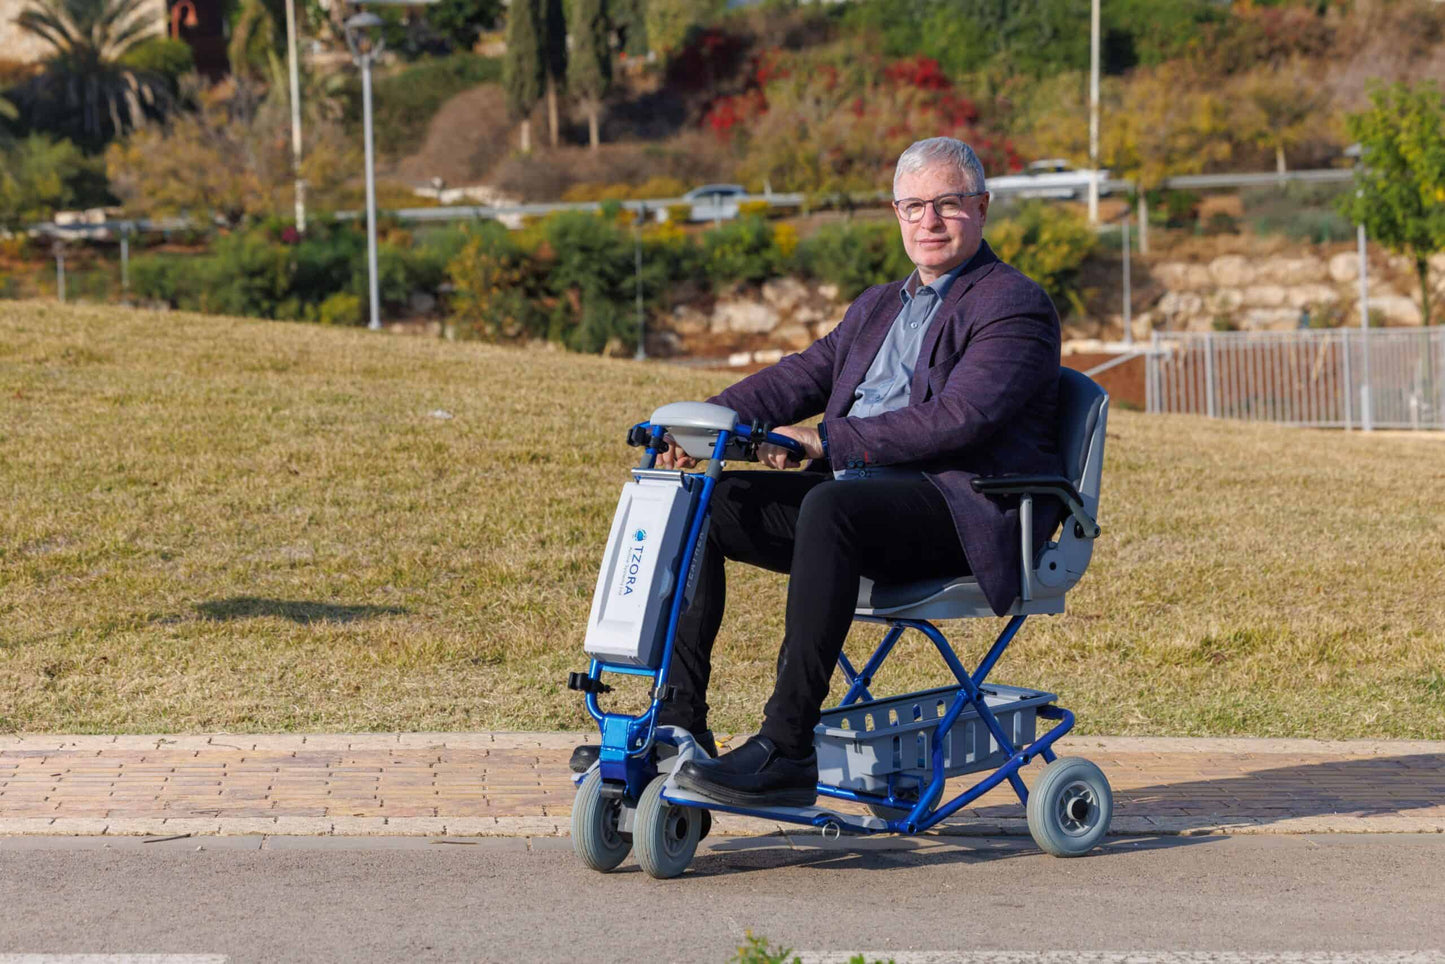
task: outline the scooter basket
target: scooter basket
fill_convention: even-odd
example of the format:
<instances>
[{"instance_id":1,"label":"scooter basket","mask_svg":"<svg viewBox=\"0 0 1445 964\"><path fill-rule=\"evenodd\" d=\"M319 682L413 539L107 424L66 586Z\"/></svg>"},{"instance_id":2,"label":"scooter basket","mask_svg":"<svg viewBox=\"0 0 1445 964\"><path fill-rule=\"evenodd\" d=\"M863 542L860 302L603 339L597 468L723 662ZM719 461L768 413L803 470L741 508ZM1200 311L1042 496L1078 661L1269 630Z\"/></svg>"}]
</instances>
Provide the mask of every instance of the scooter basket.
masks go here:
<instances>
[{"instance_id":1,"label":"scooter basket","mask_svg":"<svg viewBox=\"0 0 1445 964\"><path fill-rule=\"evenodd\" d=\"M887 794L891 776L894 790L926 785L931 777L934 732L960 691L955 687L946 687L848 705L824 711L814 733L819 769L819 782L857 791ZM944 736L944 767L948 777L997 767L1009 758L972 705L967 705ZM1057 699L1052 693L988 683L983 689L985 701L1015 748L1033 743L1036 733L1036 709Z\"/></svg>"}]
</instances>

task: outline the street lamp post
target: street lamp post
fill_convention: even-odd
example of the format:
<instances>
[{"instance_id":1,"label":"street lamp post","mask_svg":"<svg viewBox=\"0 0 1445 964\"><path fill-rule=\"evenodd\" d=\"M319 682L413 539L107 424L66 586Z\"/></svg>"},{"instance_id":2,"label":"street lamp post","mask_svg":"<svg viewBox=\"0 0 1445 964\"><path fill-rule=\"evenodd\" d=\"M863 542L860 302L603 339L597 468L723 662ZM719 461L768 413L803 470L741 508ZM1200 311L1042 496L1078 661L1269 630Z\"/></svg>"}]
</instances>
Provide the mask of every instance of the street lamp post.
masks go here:
<instances>
[{"instance_id":1,"label":"street lamp post","mask_svg":"<svg viewBox=\"0 0 1445 964\"><path fill-rule=\"evenodd\" d=\"M647 209L645 205L640 205L635 214L632 225L634 245L634 254L637 333L638 340L634 358L639 361L646 359L645 342L645 319L642 274L641 228L647 218Z\"/></svg>"},{"instance_id":2,"label":"street lamp post","mask_svg":"<svg viewBox=\"0 0 1445 964\"><path fill-rule=\"evenodd\" d=\"M371 72L373 63L384 47L384 40L380 32L384 21L372 12L361 12L350 17L345 24L346 39L354 60L361 72L362 84L367 241L369 310L368 328L373 331L381 329L377 261L373 122Z\"/></svg>"},{"instance_id":3,"label":"street lamp post","mask_svg":"<svg viewBox=\"0 0 1445 964\"><path fill-rule=\"evenodd\" d=\"M299 78L297 47L297 25L294 0L286 0L285 10L286 14L288 49L288 65L293 163L295 176L294 187L295 196L294 202L297 231L304 233L306 229L304 182L301 175L302 151L302 133L300 107Z\"/></svg>"},{"instance_id":4,"label":"street lamp post","mask_svg":"<svg viewBox=\"0 0 1445 964\"><path fill-rule=\"evenodd\" d=\"M371 73L374 62L384 49L383 20L371 11L362 11L348 18L344 25L346 40L354 61L360 69L362 76L364 147L368 255L369 330L381 330L376 233L375 171ZM355 5L428 6L438 0L353 0Z\"/></svg>"}]
</instances>

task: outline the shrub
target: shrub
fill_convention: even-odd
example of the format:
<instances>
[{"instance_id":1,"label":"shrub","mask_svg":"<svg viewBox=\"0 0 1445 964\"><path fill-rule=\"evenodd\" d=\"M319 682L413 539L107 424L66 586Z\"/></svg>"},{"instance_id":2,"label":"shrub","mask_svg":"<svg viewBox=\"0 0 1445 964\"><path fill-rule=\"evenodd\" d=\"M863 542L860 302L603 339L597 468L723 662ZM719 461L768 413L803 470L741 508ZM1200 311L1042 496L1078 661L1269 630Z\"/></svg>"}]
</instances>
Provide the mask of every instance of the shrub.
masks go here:
<instances>
[{"instance_id":1,"label":"shrub","mask_svg":"<svg viewBox=\"0 0 1445 964\"><path fill-rule=\"evenodd\" d=\"M376 147L381 154L394 156L411 150L424 139L428 124L444 102L456 94L482 84L499 82L501 77L501 60L468 53L457 53L450 56L420 60L394 73L374 79L373 104ZM346 119L358 132L362 122L360 82L353 77L346 86Z\"/></svg>"},{"instance_id":2,"label":"shrub","mask_svg":"<svg viewBox=\"0 0 1445 964\"><path fill-rule=\"evenodd\" d=\"M912 270L897 229L893 224L881 221L857 221L826 225L813 236L798 245L796 260L802 271L811 278L837 285L843 298L852 299L868 287L905 277Z\"/></svg>"},{"instance_id":3,"label":"shrub","mask_svg":"<svg viewBox=\"0 0 1445 964\"><path fill-rule=\"evenodd\" d=\"M546 317L536 302L538 279L531 263L511 233L499 223L488 221L469 229L467 240L447 267L452 282L451 315L460 337L501 340L542 337L546 332Z\"/></svg>"},{"instance_id":4,"label":"shrub","mask_svg":"<svg viewBox=\"0 0 1445 964\"><path fill-rule=\"evenodd\" d=\"M1040 201L1022 204L1013 216L995 223L989 232L989 242L999 257L1039 283L1058 305L1066 306L1080 303L1074 285L1080 269L1097 244L1097 237L1085 218L1075 212Z\"/></svg>"},{"instance_id":5,"label":"shrub","mask_svg":"<svg viewBox=\"0 0 1445 964\"><path fill-rule=\"evenodd\" d=\"M126 66L160 75L167 79L173 92L177 90L179 78L195 69L194 59L190 45L180 40L162 36L153 36L143 41L120 58Z\"/></svg>"},{"instance_id":6,"label":"shrub","mask_svg":"<svg viewBox=\"0 0 1445 964\"><path fill-rule=\"evenodd\" d=\"M680 223L686 223L691 219L692 208L692 204L674 204L666 206L667 219L669 222Z\"/></svg>"},{"instance_id":7,"label":"shrub","mask_svg":"<svg viewBox=\"0 0 1445 964\"><path fill-rule=\"evenodd\" d=\"M715 283L741 282L757 284L778 274L783 262L771 228L761 217L748 217L729 222L704 234L707 276Z\"/></svg>"},{"instance_id":8,"label":"shrub","mask_svg":"<svg viewBox=\"0 0 1445 964\"><path fill-rule=\"evenodd\" d=\"M740 202L738 206L739 216L743 218L755 217L760 218L767 218L772 212L772 205L767 200Z\"/></svg>"},{"instance_id":9,"label":"shrub","mask_svg":"<svg viewBox=\"0 0 1445 964\"><path fill-rule=\"evenodd\" d=\"M362 299L348 292L338 292L327 297L319 306L316 312L316 320L323 324L334 325L354 325L362 323Z\"/></svg>"}]
</instances>

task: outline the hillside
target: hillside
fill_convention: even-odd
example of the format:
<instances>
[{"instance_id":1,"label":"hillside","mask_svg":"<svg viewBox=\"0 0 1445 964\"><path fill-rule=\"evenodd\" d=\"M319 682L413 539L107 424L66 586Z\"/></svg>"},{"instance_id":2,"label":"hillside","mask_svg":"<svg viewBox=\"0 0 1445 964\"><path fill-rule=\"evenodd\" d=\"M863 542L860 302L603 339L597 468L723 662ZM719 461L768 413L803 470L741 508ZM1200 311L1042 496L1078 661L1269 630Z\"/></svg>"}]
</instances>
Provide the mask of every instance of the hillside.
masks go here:
<instances>
[{"instance_id":1,"label":"hillside","mask_svg":"<svg viewBox=\"0 0 1445 964\"><path fill-rule=\"evenodd\" d=\"M666 400L704 396L725 384L723 375L589 357L374 335L351 329L27 302L6 304L0 321L0 687L0 729L60 732L547 729L583 726L580 700L561 686L567 670L582 668L581 633L608 519L634 453L621 443L623 428ZM1316 433L1117 412L1110 421L1102 542L1066 616L1027 625L996 677L1060 692L1085 732L1445 738L1445 616L1435 598L1445 501L1445 446L1434 440ZM779 639L784 583L774 575L735 569L716 673L716 727L732 731L755 725ZM905 646L881 684L886 692L942 679L934 659L916 643ZM976 659L997 624L979 620L962 649Z\"/></svg>"}]
</instances>

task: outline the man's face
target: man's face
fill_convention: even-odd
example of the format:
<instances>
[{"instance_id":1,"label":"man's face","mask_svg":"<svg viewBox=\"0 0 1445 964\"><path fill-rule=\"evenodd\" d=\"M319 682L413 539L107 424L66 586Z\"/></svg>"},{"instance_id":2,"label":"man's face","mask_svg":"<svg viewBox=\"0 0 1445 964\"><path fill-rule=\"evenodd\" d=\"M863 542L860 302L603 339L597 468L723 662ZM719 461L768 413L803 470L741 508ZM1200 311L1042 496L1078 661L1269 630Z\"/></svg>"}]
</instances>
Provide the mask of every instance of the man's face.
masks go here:
<instances>
[{"instance_id":1,"label":"man's face","mask_svg":"<svg viewBox=\"0 0 1445 964\"><path fill-rule=\"evenodd\" d=\"M989 198L983 195L962 200L962 215L946 219L939 216L933 204L927 205L921 219L911 223L897 215L907 255L918 269L921 283L927 284L967 261L977 252L982 240ZM932 199L945 194L966 194L970 190L963 175L947 165L934 165L917 172L906 173L899 178L895 190L895 199L910 198Z\"/></svg>"}]
</instances>

